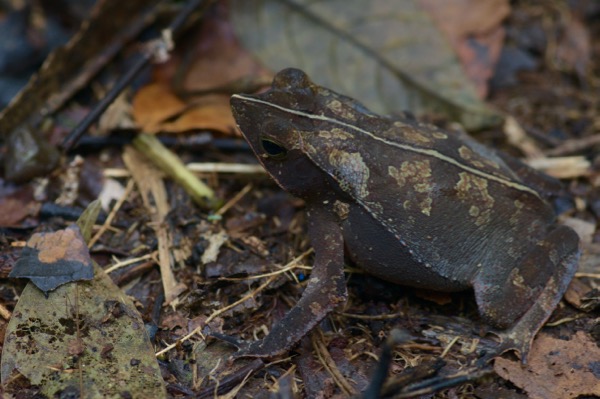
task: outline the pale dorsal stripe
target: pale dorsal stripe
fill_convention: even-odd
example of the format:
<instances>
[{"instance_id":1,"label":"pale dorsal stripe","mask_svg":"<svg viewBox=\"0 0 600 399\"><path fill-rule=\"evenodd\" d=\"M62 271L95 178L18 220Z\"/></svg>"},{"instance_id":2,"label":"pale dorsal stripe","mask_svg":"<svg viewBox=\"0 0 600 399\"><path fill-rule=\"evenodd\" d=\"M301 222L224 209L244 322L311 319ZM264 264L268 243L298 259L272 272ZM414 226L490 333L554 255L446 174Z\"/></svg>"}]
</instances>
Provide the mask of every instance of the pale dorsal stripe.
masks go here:
<instances>
[{"instance_id":1,"label":"pale dorsal stripe","mask_svg":"<svg viewBox=\"0 0 600 399\"><path fill-rule=\"evenodd\" d=\"M296 115L315 120L327 122L350 129L365 135L373 139L404 150L430 156L453 165L475 175L479 176L517 190L527 192L539 198L539 193L529 187L510 180L505 179L492 174L487 173L464 164L451 157L445 155L435 150L431 149L417 148L387 140L377 136L370 132L353 125L321 115L311 114L283 107L279 105L255 98L242 95L234 94L231 98L238 98L246 101L265 105L287 113Z\"/></svg>"}]
</instances>

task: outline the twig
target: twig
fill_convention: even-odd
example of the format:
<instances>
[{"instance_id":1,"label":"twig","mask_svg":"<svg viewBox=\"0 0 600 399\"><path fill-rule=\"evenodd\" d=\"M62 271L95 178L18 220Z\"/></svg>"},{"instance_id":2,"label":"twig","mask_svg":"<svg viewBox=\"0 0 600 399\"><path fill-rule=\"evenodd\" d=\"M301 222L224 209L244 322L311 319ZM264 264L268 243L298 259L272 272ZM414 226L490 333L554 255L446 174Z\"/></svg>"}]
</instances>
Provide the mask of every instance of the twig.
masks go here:
<instances>
[{"instance_id":1,"label":"twig","mask_svg":"<svg viewBox=\"0 0 600 399\"><path fill-rule=\"evenodd\" d=\"M442 389L447 388L478 379L494 372L492 368L480 370L475 369L464 372L457 373L453 375L428 379L408 387L409 388L399 393L393 395L394 398L410 398L425 395L432 394Z\"/></svg>"},{"instance_id":2,"label":"twig","mask_svg":"<svg viewBox=\"0 0 600 399\"><path fill-rule=\"evenodd\" d=\"M367 320L387 320L391 319L404 317L404 313L383 314L381 315L364 315L356 314L341 312L336 312L334 313L338 315L356 319Z\"/></svg>"},{"instance_id":3,"label":"twig","mask_svg":"<svg viewBox=\"0 0 600 399\"><path fill-rule=\"evenodd\" d=\"M340 372L335 362L332 358L323 341L321 330L317 328L311 335L311 340L314 348L321 363L329 373L335 382L345 395L349 397L356 394L356 390Z\"/></svg>"},{"instance_id":4,"label":"twig","mask_svg":"<svg viewBox=\"0 0 600 399\"><path fill-rule=\"evenodd\" d=\"M550 150L545 151L547 156L562 156L579 152L590 148L596 145L600 145L600 134L596 134L594 135L588 136L578 139L571 139L567 140L557 147Z\"/></svg>"},{"instance_id":5,"label":"twig","mask_svg":"<svg viewBox=\"0 0 600 399\"><path fill-rule=\"evenodd\" d=\"M203 163L188 163L186 166L189 170L195 173L225 173L248 174L260 174L265 175L266 173L265 169L260 165L254 164L228 163L215 163L205 162Z\"/></svg>"},{"instance_id":6,"label":"twig","mask_svg":"<svg viewBox=\"0 0 600 399\"><path fill-rule=\"evenodd\" d=\"M266 175L266 171L262 166L253 164L229 163L216 163L207 162L203 163L188 163L184 166L193 173L241 174L262 175ZM121 168L108 168L103 170L104 177L122 178L131 176L128 170Z\"/></svg>"},{"instance_id":7,"label":"twig","mask_svg":"<svg viewBox=\"0 0 600 399\"><path fill-rule=\"evenodd\" d=\"M579 272L575 274L576 279L577 278L581 278L584 277L596 279L600 279L600 273L589 273Z\"/></svg>"},{"instance_id":8,"label":"twig","mask_svg":"<svg viewBox=\"0 0 600 399\"><path fill-rule=\"evenodd\" d=\"M65 137L61 145L65 152L70 150L87 130L105 111L114 101L119 95L143 69L143 68L147 66L151 58L149 55L144 55L134 63L132 67L123 75L111 89L74 129Z\"/></svg>"},{"instance_id":9,"label":"twig","mask_svg":"<svg viewBox=\"0 0 600 399\"><path fill-rule=\"evenodd\" d=\"M183 187L197 205L207 208L214 208L217 202L214 191L199 179L187 169L179 157L168 149L154 136L146 134L139 134L132 142L135 148L152 161L152 163Z\"/></svg>"},{"instance_id":10,"label":"twig","mask_svg":"<svg viewBox=\"0 0 600 399\"><path fill-rule=\"evenodd\" d=\"M562 324L568 323L585 317L585 315L581 314L573 317L569 317L563 318L553 322L549 322L544 325L547 327L553 327L558 326Z\"/></svg>"},{"instance_id":11,"label":"twig","mask_svg":"<svg viewBox=\"0 0 600 399\"><path fill-rule=\"evenodd\" d=\"M154 258L157 254L156 250L154 253L144 255L140 257L130 259L123 261L119 261L110 267L106 269L105 268L105 273L110 273L118 269L129 265L135 263Z\"/></svg>"},{"instance_id":12,"label":"twig","mask_svg":"<svg viewBox=\"0 0 600 399\"><path fill-rule=\"evenodd\" d=\"M272 272L255 275L248 276L239 278L229 277L220 278L219 280L228 281L241 281L261 278L279 275L291 270L298 268L306 270L312 270L312 266L304 266L296 264L314 251L310 248L295 258L282 268L278 270Z\"/></svg>"},{"instance_id":13,"label":"twig","mask_svg":"<svg viewBox=\"0 0 600 399\"><path fill-rule=\"evenodd\" d=\"M264 362L260 359L255 359L246 365L232 373L226 376L220 381L217 380L214 386L210 386L198 393L195 397L199 399L206 398L216 398L217 396L229 391L234 388L242 378L264 368L265 366Z\"/></svg>"},{"instance_id":14,"label":"twig","mask_svg":"<svg viewBox=\"0 0 600 399\"><path fill-rule=\"evenodd\" d=\"M178 343L187 341L196 334L200 333L201 329L216 317L221 314L235 307L249 299L252 298L261 291L265 289L269 284L275 280L275 276L273 276L260 286L254 290L237 301L223 308L221 308L212 313L204 322L202 325L196 328L191 332L176 342L169 345L160 351L156 353L157 357L167 352L176 347Z\"/></svg>"},{"instance_id":15,"label":"twig","mask_svg":"<svg viewBox=\"0 0 600 399\"><path fill-rule=\"evenodd\" d=\"M240 201L253 187L252 183L249 183L239 192L231 199L216 212L215 213L216 215L220 215L220 216L224 215L227 211Z\"/></svg>"},{"instance_id":16,"label":"twig","mask_svg":"<svg viewBox=\"0 0 600 399\"><path fill-rule=\"evenodd\" d=\"M270 283L274 281L276 277L287 269L294 266L297 262L305 257L312 252L312 249L306 251L291 261L281 270L276 272L269 277L267 281L257 288L237 301L223 308L219 309L214 312L206 319L202 325L198 327L175 343L169 345L160 351L156 353L157 357L176 347L179 342L184 342L200 332L200 330L217 316L229 310L251 298L255 297L258 293L266 288Z\"/></svg>"},{"instance_id":17,"label":"twig","mask_svg":"<svg viewBox=\"0 0 600 399\"><path fill-rule=\"evenodd\" d=\"M459 336L455 336L450 342L444 349L440 356L440 358L444 358L448 353L450 350L459 339Z\"/></svg>"},{"instance_id":18,"label":"twig","mask_svg":"<svg viewBox=\"0 0 600 399\"><path fill-rule=\"evenodd\" d=\"M5 305L0 303L0 316L5 320L9 321L12 315L10 311L5 307Z\"/></svg>"},{"instance_id":19,"label":"twig","mask_svg":"<svg viewBox=\"0 0 600 399\"><path fill-rule=\"evenodd\" d=\"M122 196L113 208L100 229L92 239L88 242L88 248L92 248L93 246L99 239L108 229L110 225L116 214L130 194L134 187L134 180L129 180L127 184L126 188Z\"/></svg>"},{"instance_id":20,"label":"twig","mask_svg":"<svg viewBox=\"0 0 600 399\"><path fill-rule=\"evenodd\" d=\"M132 67L121 77L106 95L69 134L63 141L61 145L65 152L71 149L92 124L97 120L119 95L131 82L153 59L157 54L146 50L140 54L140 58L136 60ZM191 13L205 3L204 6L207 7L216 0L189 0L172 22L166 31L170 33L167 36L178 34Z\"/></svg>"}]
</instances>

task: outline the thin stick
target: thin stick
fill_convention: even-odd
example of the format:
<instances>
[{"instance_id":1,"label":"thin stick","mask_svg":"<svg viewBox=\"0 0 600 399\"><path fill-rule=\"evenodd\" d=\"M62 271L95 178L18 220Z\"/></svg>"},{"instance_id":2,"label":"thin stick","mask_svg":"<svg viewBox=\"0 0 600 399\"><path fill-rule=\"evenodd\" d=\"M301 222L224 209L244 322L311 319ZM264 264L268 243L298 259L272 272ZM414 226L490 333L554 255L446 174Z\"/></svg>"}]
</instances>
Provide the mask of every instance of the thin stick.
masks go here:
<instances>
[{"instance_id":1,"label":"thin stick","mask_svg":"<svg viewBox=\"0 0 600 399\"><path fill-rule=\"evenodd\" d=\"M333 379L346 396L350 397L356 394L356 390L341 373L322 340L322 334L319 329L311 334L311 340L321 364L325 367Z\"/></svg>"},{"instance_id":2,"label":"thin stick","mask_svg":"<svg viewBox=\"0 0 600 399\"><path fill-rule=\"evenodd\" d=\"M440 356L440 358L444 358L448 353L450 350L459 339L459 336L455 336L451 341L444 349Z\"/></svg>"},{"instance_id":3,"label":"thin stick","mask_svg":"<svg viewBox=\"0 0 600 399\"><path fill-rule=\"evenodd\" d=\"M113 208L100 229L93 238L88 242L88 248L92 248L93 246L108 229L110 225L116 214L131 193L134 187L134 182L131 178L127 184L126 188L122 196Z\"/></svg>"},{"instance_id":4,"label":"thin stick","mask_svg":"<svg viewBox=\"0 0 600 399\"><path fill-rule=\"evenodd\" d=\"M216 215L220 215L220 216L224 215L227 211L240 201L253 187L252 183L249 183L239 192L231 199L216 212L215 213Z\"/></svg>"},{"instance_id":5,"label":"thin stick","mask_svg":"<svg viewBox=\"0 0 600 399\"><path fill-rule=\"evenodd\" d=\"M219 315L241 304L247 300L256 296L259 292L263 290L272 282L273 282L279 273L276 273L269 277L267 281L257 288L237 301L223 308L217 310L210 315L201 326L198 327L178 341L169 345L160 351L156 353L157 357L169 351L177 346L178 342L184 342L200 332L202 328ZM285 269L291 267L313 251L312 249L306 251L288 263L284 268Z\"/></svg>"},{"instance_id":6,"label":"thin stick","mask_svg":"<svg viewBox=\"0 0 600 399\"><path fill-rule=\"evenodd\" d=\"M210 315L203 324L204 325L199 326L190 333L183 337L179 341L169 345L160 351L156 353L157 357L167 352L176 347L178 343L187 341L188 340L200 332L202 328L219 315L241 304L247 300L254 297L258 293L263 290L271 283L275 280L275 276L273 276L260 286L256 289L243 297L237 301L223 308L217 310Z\"/></svg>"},{"instance_id":7,"label":"thin stick","mask_svg":"<svg viewBox=\"0 0 600 399\"><path fill-rule=\"evenodd\" d=\"M136 60L132 67L120 78L106 95L69 134L63 141L61 145L65 152L71 149L92 124L97 120L119 95L131 82L152 60L157 55L149 51L145 51L140 54L140 58ZM215 0L190 0L180 11L166 31L175 36L178 33L191 13L196 9L201 6L204 1L206 8ZM163 39L154 39L157 40L165 40Z\"/></svg>"},{"instance_id":8,"label":"thin stick","mask_svg":"<svg viewBox=\"0 0 600 399\"><path fill-rule=\"evenodd\" d=\"M188 163L185 165L187 169L196 174L208 173L212 174L217 173L215 174L250 175L266 175L265 169L260 165L237 163L207 163ZM119 178L123 178L132 176L127 169L121 168L108 168L103 170L104 177Z\"/></svg>"},{"instance_id":9,"label":"thin stick","mask_svg":"<svg viewBox=\"0 0 600 399\"><path fill-rule=\"evenodd\" d=\"M356 314L341 312L335 312L335 314L342 316L356 319L367 320L385 320L404 317L404 314L402 313L385 314L379 315L364 315Z\"/></svg>"},{"instance_id":10,"label":"thin stick","mask_svg":"<svg viewBox=\"0 0 600 399\"><path fill-rule=\"evenodd\" d=\"M295 258L282 268L273 272L237 278L226 278L228 277L221 278L218 280L227 281L240 281L268 277L282 274L288 271L292 270L296 268L307 270L312 270L312 266L305 266L296 264L304 258L309 255L313 252L312 247Z\"/></svg>"},{"instance_id":11,"label":"thin stick","mask_svg":"<svg viewBox=\"0 0 600 399\"><path fill-rule=\"evenodd\" d=\"M600 279L600 273L589 273L579 272L575 274L576 279L577 278L581 278L585 277L595 279Z\"/></svg>"},{"instance_id":12,"label":"thin stick","mask_svg":"<svg viewBox=\"0 0 600 399\"><path fill-rule=\"evenodd\" d=\"M0 303L0 317L4 318L2 319L9 321L12 315L12 314L4 305Z\"/></svg>"},{"instance_id":13,"label":"thin stick","mask_svg":"<svg viewBox=\"0 0 600 399\"><path fill-rule=\"evenodd\" d=\"M123 261L119 261L110 267L106 269L105 268L105 273L110 273L118 269L129 265L135 263L150 259L152 259L157 255L157 251L155 251L155 252L141 256L141 257L134 258Z\"/></svg>"}]
</instances>

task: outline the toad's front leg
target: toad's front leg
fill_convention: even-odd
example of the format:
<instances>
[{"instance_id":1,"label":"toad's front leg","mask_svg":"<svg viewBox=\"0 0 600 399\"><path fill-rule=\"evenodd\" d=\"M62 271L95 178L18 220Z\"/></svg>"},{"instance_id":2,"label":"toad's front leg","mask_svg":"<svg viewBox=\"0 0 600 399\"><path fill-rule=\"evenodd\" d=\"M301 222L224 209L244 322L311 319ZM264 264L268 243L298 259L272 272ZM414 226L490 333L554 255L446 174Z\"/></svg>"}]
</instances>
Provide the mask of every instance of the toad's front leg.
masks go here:
<instances>
[{"instance_id":1,"label":"toad's front leg","mask_svg":"<svg viewBox=\"0 0 600 399\"><path fill-rule=\"evenodd\" d=\"M347 299L347 293L343 270L344 264L344 243L341 229L332 215L320 207L308 206L307 215L309 222L309 228L308 232L315 252L315 260L308 285L297 304L285 315L283 319L275 324L268 335L264 339L252 343L248 347L237 352L233 357L273 357L284 353L297 343L332 310Z\"/></svg>"}]
</instances>

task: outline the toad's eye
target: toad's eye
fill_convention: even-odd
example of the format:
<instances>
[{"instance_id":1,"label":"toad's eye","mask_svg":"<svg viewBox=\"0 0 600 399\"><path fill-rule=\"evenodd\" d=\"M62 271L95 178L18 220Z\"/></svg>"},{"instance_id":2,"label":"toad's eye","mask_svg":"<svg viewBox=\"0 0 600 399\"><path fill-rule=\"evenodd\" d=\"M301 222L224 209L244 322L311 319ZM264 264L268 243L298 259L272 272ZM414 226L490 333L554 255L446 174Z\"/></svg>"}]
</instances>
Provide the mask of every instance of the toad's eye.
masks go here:
<instances>
[{"instance_id":1,"label":"toad's eye","mask_svg":"<svg viewBox=\"0 0 600 399\"><path fill-rule=\"evenodd\" d=\"M272 140L263 137L260 141L262 148L266 154L270 157L277 159L281 159L285 157L287 153L287 149L276 142Z\"/></svg>"}]
</instances>

